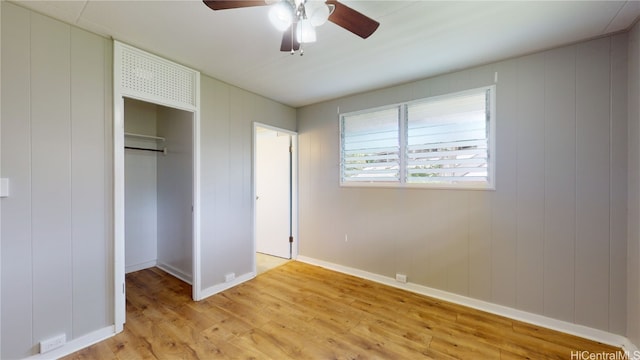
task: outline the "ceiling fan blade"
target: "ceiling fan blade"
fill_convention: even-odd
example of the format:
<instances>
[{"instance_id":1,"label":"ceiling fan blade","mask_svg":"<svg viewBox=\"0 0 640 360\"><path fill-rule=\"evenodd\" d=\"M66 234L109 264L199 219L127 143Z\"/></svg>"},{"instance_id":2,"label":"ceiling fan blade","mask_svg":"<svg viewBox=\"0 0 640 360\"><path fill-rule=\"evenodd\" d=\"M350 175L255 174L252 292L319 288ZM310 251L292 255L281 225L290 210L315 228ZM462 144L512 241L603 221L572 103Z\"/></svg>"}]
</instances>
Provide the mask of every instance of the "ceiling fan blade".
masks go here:
<instances>
[{"instance_id":1,"label":"ceiling fan blade","mask_svg":"<svg viewBox=\"0 0 640 360\"><path fill-rule=\"evenodd\" d=\"M206 5L213 10L222 10L240 8L248 7L261 6L267 5L264 0L202 0Z\"/></svg>"},{"instance_id":2,"label":"ceiling fan blade","mask_svg":"<svg viewBox=\"0 0 640 360\"><path fill-rule=\"evenodd\" d=\"M329 17L328 20L365 39L375 32L380 24L376 21L345 5L335 0L327 0L325 4L333 5L335 8Z\"/></svg>"},{"instance_id":3,"label":"ceiling fan blade","mask_svg":"<svg viewBox=\"0 0 640 360\"><path fill-rule=\"evenodd\" d=\"M295 30L297 27L292 24L288 29L283 32L283 34L280 51L287 52L296 51L300 49L300 44L297 40L295 34Z\"/></svg>"}]
</instances>

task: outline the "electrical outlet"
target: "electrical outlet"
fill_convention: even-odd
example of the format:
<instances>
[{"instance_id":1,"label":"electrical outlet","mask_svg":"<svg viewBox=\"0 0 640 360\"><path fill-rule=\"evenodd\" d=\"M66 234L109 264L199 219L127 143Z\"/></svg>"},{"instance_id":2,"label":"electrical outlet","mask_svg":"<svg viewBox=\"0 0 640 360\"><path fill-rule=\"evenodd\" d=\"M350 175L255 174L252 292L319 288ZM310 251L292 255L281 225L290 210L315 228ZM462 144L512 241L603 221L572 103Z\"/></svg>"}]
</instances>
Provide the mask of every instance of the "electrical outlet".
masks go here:
<instances>
[{"instance_id":1,"label":"electrical outlet","mask_svg":"<svg viewBox=\"0 0 640 360\"><path fill-rule=\"evenodd\" d=\"M9 179L7 178L1 178L0 181L0 198L10 197L9 196Z\"/></svg>"},{"instance_id":2,"label":"electrical outlet","mask_svg":"<svg viewBox=\"0 0 640 360\"><path fill-rule=\"evenodd\" d=\"M403 283L407 283L407 275L405 274L397 273L396 276L396 281Z\"/></svg>"},{"instance_id":3,"label":"electrical outlet","mask_svg":"<svg viewBox=\"0 0 640 360\"><path fill-rule=\"evenodd\" d=\"M62 334L57 336L44 340L40 342L40 353L45 353L63 346L66 342L66 335Z\"/></svg>"},{"instance_id":4,"label":"electrical outlet","mask_svg":"<svg viewBox=\"0 0 640 360\"><path fill-rule=\"evenodd\" d=\"M225 282L230 282L234 280L235 278L235 273L229 273L225 275Z\"/></svg>"}]
</instances>

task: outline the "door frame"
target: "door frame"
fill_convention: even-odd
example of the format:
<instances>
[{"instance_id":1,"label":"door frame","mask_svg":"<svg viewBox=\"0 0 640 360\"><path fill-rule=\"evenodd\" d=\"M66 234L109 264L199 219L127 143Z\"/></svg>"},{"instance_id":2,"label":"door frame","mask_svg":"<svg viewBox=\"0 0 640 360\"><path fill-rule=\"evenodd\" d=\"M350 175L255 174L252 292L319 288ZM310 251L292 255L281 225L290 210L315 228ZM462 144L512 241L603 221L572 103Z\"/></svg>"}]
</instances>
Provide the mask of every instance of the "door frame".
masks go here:
<instances>
[{"instance_id":1,"label":"door frame","mask_svg":"<svg viewBox=\"0 0 640 360\"><path fill-rule=\"evenodd\" d=\"M201 160L200 141L200 73L193 70L171 62L114 40L113 87L113 225L113 246L114 324L115 334L123 331L126 318L125 263L125 197L124 128L124 97L193 113L192 134L192 182L193 209L192 216L192 297L195 301L201 299L200 219L201 215L200 192L200 164ZM123 65L122 56L124 51L138 54L149 61L192 74L193 104L172 101L150 94L128 90L123 85ZM143 78L153 79L153 73L142 70L139 75Z\"/></svg>"},{"instance_id":2,"label":"door frame","mask_svg":"<svg viewBox=\"0 0 640 360\"><path fill-rule=\"evenodd\" d=\"M298 255L299 244L298 227L298 133L294 131L258 122L253 122L253 137L252 141L253 149L252 167L253 175L252 179L253 223L253 245L252 249L253 253L253 268L254 274L257 274L256 254L257 234L257 206L256 202L257 190L257 134L258 127L291 135L292 156L291 165L291 172L292 176L291 183L291 203L290 207L291 217L291 233L293 237L293 242L291 248L291 259L296 259Z\"/></svg>"}]
</instances>

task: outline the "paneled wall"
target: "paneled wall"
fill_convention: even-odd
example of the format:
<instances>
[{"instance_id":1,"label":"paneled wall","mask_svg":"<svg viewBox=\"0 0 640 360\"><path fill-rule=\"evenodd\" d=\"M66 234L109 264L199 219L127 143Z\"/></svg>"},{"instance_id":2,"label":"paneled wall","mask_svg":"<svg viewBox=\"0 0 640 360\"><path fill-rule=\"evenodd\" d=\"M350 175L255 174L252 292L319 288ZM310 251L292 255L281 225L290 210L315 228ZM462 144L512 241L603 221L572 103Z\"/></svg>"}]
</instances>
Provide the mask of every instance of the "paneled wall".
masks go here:
<instances>
[{"instance_id":1,"label":"paneled wall","mask_svg":"<svg viewBox=\"0 0 640 360\"><path fill-rule=\"evenodd\" d=\"M113 324L112 264L111 247L111 150L111 45L107 40L2 1L2 53L1 176L11 179L11 196L1 200L2 212L2 282L1 321L2 331L2 358L21 358L37 353L40 341L63 333L69 341Z\"/></svg>"},{"instance_id":2,"label":"paneled wall","mask_svg":"<svg viewBox=\"0 0 640 360\"><path fill-rule=\"evenodd\" d=\"M1 309L2 358L21 358L37 353L39 341L64 333L68 342L113 324L113 306L112 161L112 44L108 40L2 1L2 53L1 176L11 180L11 197L2 199L1 257ZM296 110L213 79L202 76L201 148L202 220L202 282L205 289L224 283L226 273L249 274L253 271L252 125L256 121L292 130L296 129Z\"/></svg>"},{"instance_id":3,"label":"paneled wall","mask_svg":"<svg viewBox=\"0 0 640 360\"><path fill-rule=\"evenodd\" d=\"M628 155L628 200L628 233L627 256L628 261L627 296L627 338L640 348L640 99L640 25L636 24L629 34L629 47L628 54L629 58L628 75Z\"/></svg>"},{"instance_id":4,"label":"paneled wall","mask_svg":"<svg viewBox=\"0 0 640 360\"><path fill-rule=\"evenodd\" d=\"M201 82L201 214L202 289L207 289L223 283L225 274L233 272L238 276L253 272L253 238L252 139L253 123L257 122L296 131L296 110L203 75Z\"/></svg>"},{"instance_id":5,"label":"paneled wall","mask_svg":"<svg viewBox=\"0 0 640 360\"><path fill-rule=\"evenodd\" d=\"M407 274L410 282L622 335L626 330L626 225L627 185L626 34L578 44L407 84L305 107L298 110L300 155L300 255L392 277L398 272ZM357 188L339 188L339 134L337 114L493 84L497 75L496 191Z\"/></svg>"}]
</instances>

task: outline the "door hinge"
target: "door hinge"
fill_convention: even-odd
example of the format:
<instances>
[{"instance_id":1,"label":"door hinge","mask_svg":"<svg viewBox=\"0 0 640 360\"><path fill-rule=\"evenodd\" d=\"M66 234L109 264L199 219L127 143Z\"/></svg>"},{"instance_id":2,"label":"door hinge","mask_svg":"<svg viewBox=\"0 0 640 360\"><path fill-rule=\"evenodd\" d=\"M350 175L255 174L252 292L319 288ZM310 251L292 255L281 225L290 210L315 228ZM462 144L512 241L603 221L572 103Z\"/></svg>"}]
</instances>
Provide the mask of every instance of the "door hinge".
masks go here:
<instances>
[{"instance_id":1,"label":"door hinge","mask_svg":"<svg viewBox=\"0 0 640 360\"><path fill-rule=\"evenodd\" d=\"M292 145L290 145L289 148L289 153L292 153Z\"/></svg>"},{"instance_id":2,"label":"door hinge","mask_svg":"<svg viewBox=\"0 0 640 360\"><path fill-rule=\"evenodd\" d=\"M294 236L290 236L289 239L289 243L293 243L294 238L292 237Z\"/></svg>"}]
</instances>

